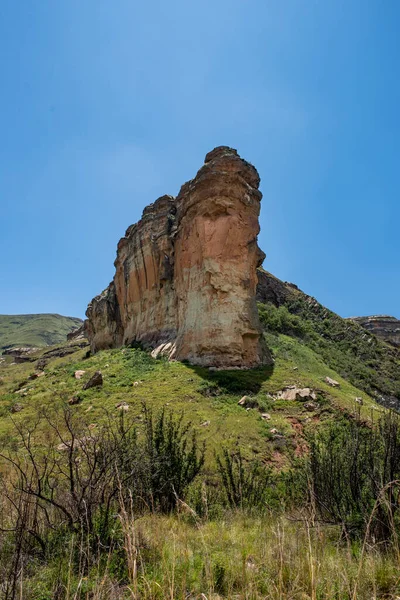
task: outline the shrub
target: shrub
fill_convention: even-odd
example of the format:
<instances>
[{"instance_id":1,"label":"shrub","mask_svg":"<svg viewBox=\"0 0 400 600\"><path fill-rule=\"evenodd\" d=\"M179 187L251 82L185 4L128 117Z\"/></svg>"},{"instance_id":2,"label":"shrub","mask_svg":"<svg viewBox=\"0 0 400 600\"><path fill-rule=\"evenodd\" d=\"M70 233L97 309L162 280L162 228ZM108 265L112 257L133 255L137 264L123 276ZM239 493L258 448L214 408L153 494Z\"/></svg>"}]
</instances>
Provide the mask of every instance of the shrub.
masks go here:
<instances>
[{"instance_id":1,"label":"shrub","mask_svg":"<svg viewBox=\"0 0 400 600\"><path fill-rule=\"evenodd\" d=\"M177 417L163 410L154 417L149 409L143 405L144 421L142 430L137 430L122 412L118 421L106 413L103 425L93 429L82 421L82 416L66 408L60 413L41 415L32 425L26 426L15 424L21 448L18 452L0 456L9 466L8 475L2 482L0 497L2 517L0 528L6 535L0 542L0 557L9 567L3 577L9 598L14 598L20 570L26 564L25 572L34 565L33 559L44 561L64 550L65 542L73 536L79 541L72 557L82 573L87 573L91 565L112 548L117 551L122 535L116 515L125 514L128 506L132 516L145 509L166 512L173 511L179 499L183 499L190 484L199 473L204 463L205 446L198 447L196 436L190 424L183 424L183 414ZM43 421L49 429L46 448L38 446L34 441ZM85 548L84 553L79 545L83 539Z\"/></svg>"},{"instance_id":2,"label":"shrub","mask_svg":"<svg viewBox=\"0 0 400 600\"><path fill-rule=\"evenodd\" d=\"M258 462L253 462L247 465L243 459L240 450L236 453L230 454L228 450L224 449L222 456L216 455L217 468L221 479L228 504L232 508L263 508L266 504L267 493L272 481L272 477L271 470Z\"/></svg>"},{"instance_id":3,"label":"shrub","mask_svg":"<svg viewBox=\"0 0 400 600\"><path fill-rule=\"evenodd\" d=\"M343 525L344 532L351 537L365 535L377 541L388 542L395 533L398 523L398 496L400 492L400 419L392 412L383 416L375 427L370 429L357 422L345 422L333 423L313 436L310 441L310 465L311 489L320 516L324 521Z\"/></svg>"}]
</instances>

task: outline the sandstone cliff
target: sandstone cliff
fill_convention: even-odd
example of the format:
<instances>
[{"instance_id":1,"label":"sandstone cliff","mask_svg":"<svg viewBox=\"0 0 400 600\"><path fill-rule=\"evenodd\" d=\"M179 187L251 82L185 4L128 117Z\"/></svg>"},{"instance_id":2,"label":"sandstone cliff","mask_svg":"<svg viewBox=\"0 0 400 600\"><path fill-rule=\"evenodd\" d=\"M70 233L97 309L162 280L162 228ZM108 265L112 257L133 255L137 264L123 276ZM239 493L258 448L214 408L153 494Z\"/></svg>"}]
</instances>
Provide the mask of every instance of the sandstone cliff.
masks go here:
<instances>
[{"instance_id":1,"label":"sandstone cliff","mask_svg":"<svg viewBox=\"0 0 400 600\"><path fill-rule=\"evenodd\" d=\"M194 179L183 185L177 197L163 196L145 209L141 221L130 227L118 244L115 276L109 287L88 305L86 330L93 351L138 342L154 350L154 354L165 353L172 359L187 360L193 364L225 368L240 367L248 368L271 363L271 358L263 339L256 306L257 267L261 265L264 257L257 243L261 194L258 173L252 165L240 158L236 150L226 147L218 147L206 156L205 163Z\"/></svg>"},{"instance_id":2,"label":"sandstone cliff","mask_svg":"<svg viewBox=\"0 0 400 600\"><path fill-rule=\"evenodd\" d=\"M385 341L390 343L396 346L400 346L400 320L396 319L395 317L383 315L376 316L358 317L353 317L349 319L359 324L366 329Z\"/></svg>"}]
</instances>

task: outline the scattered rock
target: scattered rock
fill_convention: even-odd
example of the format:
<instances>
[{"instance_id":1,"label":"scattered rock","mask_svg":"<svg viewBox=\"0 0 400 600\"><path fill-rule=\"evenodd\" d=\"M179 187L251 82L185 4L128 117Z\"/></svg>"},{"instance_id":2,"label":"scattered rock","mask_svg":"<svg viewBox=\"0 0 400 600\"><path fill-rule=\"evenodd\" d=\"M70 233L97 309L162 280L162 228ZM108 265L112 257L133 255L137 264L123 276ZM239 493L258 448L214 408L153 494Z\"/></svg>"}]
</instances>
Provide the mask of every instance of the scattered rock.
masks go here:
<instances>
[{"instance_id":1,"label":"scattered rock","mask_svg":"<svg viewBox=\"0 0 400 600\"><path fill-rule=\"evenodd\" d=\"M327 376L326 378L325 376L325 382L332 387L337 388L341 387L340 386L340 383L334 380Z\"/></svg>"},{"instance_id":2,"label":"scattered rock","mask_svg":"<svg viewBox=\"0 0 400 600\"><path fill-rule=\"evenodd\" d=\"M79 380L80 378L81 380L82 376L87 372L84 370L76 370L74 374L75 379Z\"/></svg>"},{"instance_id":3,"label":"scattered rock","mask_svg":"<svg viewBox=\"0 0 400 600\"><path fill-rule=\"evenodd\" d=\"M35 372L31 374L28 378L30 380L34 380L45 375L44 371L39 371L41 372Z\"/></svg>"},{"instance_id":4,"label":"scattered rock","mask_svg":"<svg viewBox=\"0 0 400 600\"><path fill-rule=\"evenodd\" d=\"M261 416L262 419L265 420L270 420L271 418L270 414L268 413L262 413Z\"/></svg>"},{"instance_id":5,"label":"scattered rock","mask_svg":"<svg viewBox=\"0 0 400 600\"><path fill-rule=\"evenodd\" d=\"M24 406L22 404L16 403L13 406L12 404L11 411L13 413L17 413L23 410Z\"/></svg>"},{"instance_id":6,"label":"scattered rock","mask_svg":"<svg viewBox=\"0 0 400 600\"><path fill-rule=\"evenodd\" d=\"M57 446L57 450L62 451L64 451L69 450L70 446L70 444L65 443L61 443Z\"/></svg>"},{"instance_id":7,"label":"scattered rock","mask_svg":"<svg viewBox=\"0 0 400 600\"><path fill-rule=\"evenodd\" d=\"M210 425L210 421L209 420L202 422L200 425L200 427L208 427Z\"/></svg>"},{"instance_id":8,"label":"scattered rock","mask_svg":"<svg viewBox=\"0 0 400 600\"><path fill-rule=\"evenodd\" d=\"M307 402L303 405L305 410L306 410L311 412L316 410L320 407L319 406L317 403L310 401L308 402Z\"/></svg>"},{"instance_id":9,"label":"scattered rock","mask_svg":"<svg viewBox=\"0 0 400 600\"><path fill-rule=\"evenodd\" d=\"M86 390L94 387L98 387L103 385L103 379L101 371L96 371L86 384L85 383L82 390Z\"/></svg>"},{"instance_id":10,"label":"scattered rock","mask_svg":"<svg viewBox=\"0 0 400 600\"><path fill-rule=\"evenodd\" d=\"M68 404L71 405L75 405L79 404L82 400L78 395L74 395L76 396L72 396L68 401Z\"/></svg>"},{"instance_id":11,"label":"scattered rock","mask_svg":"<svg viewBox=\"0 0 400 600\"><path fill-rule=\"evenodd\" d=\"M127 412L129 409L129 404L124 401L123 401L116 404L115 407L116 408L121 411Z\"/></svg>"},{"instance_id":12,"label":"scattered rock","mask_svg":"<svg viewBox=\"0 0 400 600\"><path fill-rule=\"evenodd\" d=\"M272 428L271 430L270 428L270 433L273 434L278 434L278 430L276 428Z\"/></svg>"},{"instance_id":13,"label":"scattered rock","mask_svg":"<svg viewBox=\"0 0 400 600\"><path fill-rule=\"evenodd\" d=\"M362 397L356 397L355 400L355 402L359 404L359 405L363 405L364 403Z\"/></svg>"},{"instance_id":14,"label":"scattered rock","mask_svg":"<svg viewBox=\"0 0 400 600\"><path fill-rule=\"evenodd\" d=\"M316 395L315 391L311 390L311 388L299 388L295 386L288 386L282 390L277 392L276 397L278 399L293 401L298 400L302 401L307 400L316 400Z\"/></svg>"},{"instance_id":15,"label":"scattered rock","mask_svg":"<svg viewBox=\"0 0 400 600\"><path fill-rule=\"evenodd\" d=\"M248 408L258 408L258 401L255 399L248 396L244 396L239 400L238 405L239 405L247 409Z\"/></svg>"},{"instance_id":16,"label":"scattered rock","mask_svg":"<svg viewBox=\"0 0 400 600\"><path fill-rule=\"evenodd\" d=\"M36 365L39 370L43 370L47 365L48 364L48 360L42 358L37 361Z\"/></svg>"},{"instance_id":17,"label":"scattered rock","mask_svg":"<svg viewBox=\"0 0 400 600\"><path fill-rule=\"evenodd\" d=\"M75 340L81 340L85 338L85 326L83 322L82 325L77 328L76 328L69 333L67 335L67 339L68 341Z\"/></svg>"}]
</instances>

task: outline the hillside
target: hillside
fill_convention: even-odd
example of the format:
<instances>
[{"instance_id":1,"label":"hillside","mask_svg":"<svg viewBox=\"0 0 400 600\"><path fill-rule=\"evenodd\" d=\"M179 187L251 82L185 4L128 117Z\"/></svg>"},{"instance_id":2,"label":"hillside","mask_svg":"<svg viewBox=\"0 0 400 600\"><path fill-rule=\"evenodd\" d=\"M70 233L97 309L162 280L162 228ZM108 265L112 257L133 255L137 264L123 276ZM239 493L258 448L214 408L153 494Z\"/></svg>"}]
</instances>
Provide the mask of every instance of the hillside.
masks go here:
<instances>
[{"instance_id":1,"label":"hillside","mask_svg":"<svg viewBox=\"0 0 400 600\"><path fill-rule=\"evenodd\" d=\"M27 353L25 362L15 364L12 356L0 357L0 475L4 478L0 540L0 580L4 581L5 598L17 598L23 588L24 600L87 598L122 600L131 596L149 600L186 598L277 600L283 598L361 600L396 598L399 593L397 544L391 552L391 540L398 544L400 535L379 531L385 512L372 519L381 486L400 477L400 425L381 405L399 407L399 351L352 322L344 320L295 287L261 270L257 290L258 308L266 342L275 362L253 370L217 370L154 357L139 347L119 347L90 354L87 340L77 339ZM98 386L86 387L98 370L103 376ZM388 517L394 528L400 525L393 508Z\"/></svg>"},{"instance_id":2,"label":"hillside","mask_svg":"<svg viewBox=\"0 0 400 600\"><path fill-rule=\"evenodd\" d=\"M369 394L379 403L390 408L400 409L400 349L382 340L356 322L342 318L322 305L314 298L303 292L294 285L280 280L264 270L260 269L257 296L261 320L267 331L286 334L296 339L317 353L325 363L354 385Z\"/></svg>"},{"instance_id":3,"label":"hillside","mask_svg":"<svg viewBox=\"0 0 400 600\"><path fill-rule=\"evenodd\" d=\"M41 347L61 343L65 341L68 333L82 324L82 320L78 318L68 317L56 314L26 314L24 315L0 315L0 352L5 349L18 346L31 347Z\"/></svg>"},{"instance_id":4,"label":"hillside","mask_svg":"<svg viewBox=\"0 0 400 600\"><path fill-rule=\"evenodd\" d=\"M13 364L10 356L0 360L0 450L4 460L10 451L14 467L30 474L24 486L35 479L35 470L29 471L29 456L35 456L40 496L35 512L19 512L22 550L14 551L10 533L0 533L0 574L12 595L14 582L22 582L14 565L24 559L24 599L76 598L121 599L135 597L149 600L165 598L246 598L280 600L287 597L322 600L388 598L387 591L397 592L396 556L373 554L365 560L358 544L353 540L351 553L340 543L342 526L310 528L307 506L308 494L294 468L305 463L313 434L338 423L346 432L346 423L370 424L382 415L384 409L360 388L355 387L325 361L323 355L312 348L321 325L318 318L305 320L270 304L259 305L262 322L271 324L265 334L275 364L248 371L220 371L158 359L137 348L109 349L88 357L86 341L72 342L36 351L25 364ZM92 512L111 482L106 460L114 461L114 445L121 436L123 462L139 479L147 473L140 466L150 451L167 452L168 465L177 451L186 457L181 475L194 459L190 444L192 433L197 436L197 456L205 442L205 463L194 483L184 493L185 502L178 512L155 507L149 511L140 506L143 490L118 500L123 507L111 504L113 512L120 511L109 525L102 507L87 531ZM68 516L82 501L85 545L76 545L80 508L71 530L66 525L64 510ZM19 484L2 498L4 524L13 513ZM170 428L169 413L177 424L181 414L189 435L181 444L177 428ZM102 371L103 385L83 389L95 371ZM136 442L146 438L153 448L142 455ZM290 394L294 387L307 393L308 397L281 395L285 389ZM70 474L75 472L72 492L62 492ZM163 499L167 496L166 481L161 488ZM151 476L159 479L160 463ZM327 376L338 383L333 387L326 380ZM102 483L104 464L107 484ZM308 328L307 340L301 326ZM290 335L277 331L285 327ZM122 484L117 470L117 486ZM95 486L88 485L94 475Z\"/></svg>"}]
</instances>

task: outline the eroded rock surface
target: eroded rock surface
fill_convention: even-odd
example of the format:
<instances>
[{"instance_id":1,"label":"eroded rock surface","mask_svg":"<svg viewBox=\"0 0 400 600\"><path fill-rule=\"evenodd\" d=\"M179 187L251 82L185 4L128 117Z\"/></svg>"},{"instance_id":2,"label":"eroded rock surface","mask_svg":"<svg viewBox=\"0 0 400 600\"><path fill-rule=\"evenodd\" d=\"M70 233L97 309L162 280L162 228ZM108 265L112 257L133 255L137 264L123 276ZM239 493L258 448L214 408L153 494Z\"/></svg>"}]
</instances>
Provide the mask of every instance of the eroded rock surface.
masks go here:
<instances>
[{"instance_id":1,"label":"eroded rock surface","mask_svg":"<svg viewBox=\"0 0 400 600\"><path fill-rule=\"evenodd\" d=\"M400 321L394 317L385 315L377 315L379 316L356 317L352 317L351 320L359 324L366 329L385 341L394 345L400 347Z\"/></svg>"},{"instance_id":2,"label":"eroded rock surface","mask_svg":"<svg viewBox=\"0 0 400 600\"><path fill-rule=\"evenodd\" d=\"M194 179L183 185L177 197L163 196L145 209L141 221L130 227L118 245L115 276L111 284L103 293L92 300L87 311L86 331L93 351L138 342L145 346L168 354L170 358L188 361L193 364L226 368L241 367L248 368L271 363L271 356L264 344L256 306L257 267L261 265L264 256L257 243L261 194L259 190L259 177L255 168L239 157L235 149L220 147L207 154L204 165Z\"/></svg>"}]
</instances>

